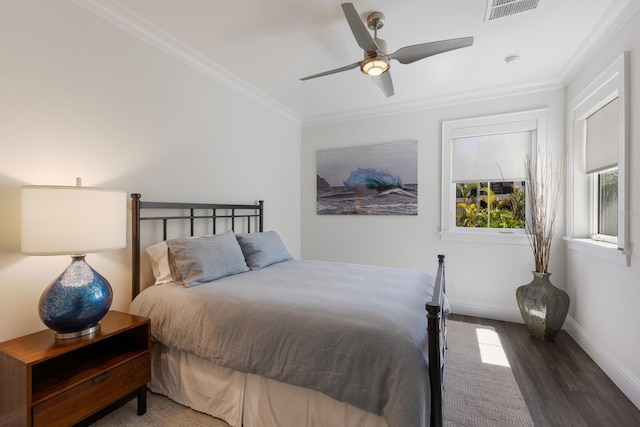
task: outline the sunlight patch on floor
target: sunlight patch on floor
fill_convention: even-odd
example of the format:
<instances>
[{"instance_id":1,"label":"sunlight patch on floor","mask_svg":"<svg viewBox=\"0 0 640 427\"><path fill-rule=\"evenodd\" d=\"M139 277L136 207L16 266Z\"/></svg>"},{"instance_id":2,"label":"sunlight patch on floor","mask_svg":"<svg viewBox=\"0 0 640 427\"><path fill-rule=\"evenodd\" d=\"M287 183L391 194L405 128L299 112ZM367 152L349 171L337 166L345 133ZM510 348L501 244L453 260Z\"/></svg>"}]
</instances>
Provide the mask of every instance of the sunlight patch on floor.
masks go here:
<instances>
[{"instance_id":1,"label":"sunlight patch on floor","mask_svg":"<svg viewBox=\"0 0 640 427\"><path fill-rule=\"evenodd\" d=\"M484 363L508 367L510 367L505 353L503 349L498 335L494 330L485 328L476 328L476 333L482 361Z\"/></svg>"}]
</instances>

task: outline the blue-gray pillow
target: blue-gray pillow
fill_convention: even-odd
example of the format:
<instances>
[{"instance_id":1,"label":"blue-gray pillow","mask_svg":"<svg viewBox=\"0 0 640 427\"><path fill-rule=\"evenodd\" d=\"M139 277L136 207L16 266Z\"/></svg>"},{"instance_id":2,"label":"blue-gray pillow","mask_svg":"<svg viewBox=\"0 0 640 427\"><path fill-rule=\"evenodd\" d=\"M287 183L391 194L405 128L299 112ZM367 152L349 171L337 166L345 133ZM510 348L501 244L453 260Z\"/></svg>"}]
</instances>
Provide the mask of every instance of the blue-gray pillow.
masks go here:
<instances>
[{"instance_id":1,"label":"blue-gray pillow","mask_svg":"<svg viewBox=\"0 0 640 427\"><path fill-rule=\"evenodd\" d=\"M244 256L233 232L228 232L223 234L196 238L166 240L169 251L169 264L173 280L187 287L203 284L227 276L248 271Z\"/></svg>"},{"instance_id":2,"label":"blue-gray pillow","mask_svg":"<svg viewBox=\"0 0 640 427\"><path fill-rule=\"evenodd\" d=\"M273 264L285 261L293 258L285 246L278 234L274 231L268 231L270 232L238 234L236 236L247 264L251 270L257 270Z\"/></svg>"}]
</instances>

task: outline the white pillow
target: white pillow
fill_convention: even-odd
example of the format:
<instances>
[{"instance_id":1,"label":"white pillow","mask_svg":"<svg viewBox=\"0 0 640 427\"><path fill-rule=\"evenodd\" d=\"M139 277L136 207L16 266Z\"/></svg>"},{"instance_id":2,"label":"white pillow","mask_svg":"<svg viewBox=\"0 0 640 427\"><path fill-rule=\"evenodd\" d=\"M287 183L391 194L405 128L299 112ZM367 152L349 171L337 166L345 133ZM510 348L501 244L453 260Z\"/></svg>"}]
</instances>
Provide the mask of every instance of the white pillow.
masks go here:
<instances>
[{"instance_id":1,"label":"white pillow","mask_svg":"<svg viewBox=\"0 0 640 427\"><path fill-rule=\"evenodd\" d=\"M172 281L172 277L168 257L168 247L165 241L163 241L146 248L146 251L150 257L153 274L156 280L155 283L157 285L170 282Z\"/></svg>"}]
</instances>

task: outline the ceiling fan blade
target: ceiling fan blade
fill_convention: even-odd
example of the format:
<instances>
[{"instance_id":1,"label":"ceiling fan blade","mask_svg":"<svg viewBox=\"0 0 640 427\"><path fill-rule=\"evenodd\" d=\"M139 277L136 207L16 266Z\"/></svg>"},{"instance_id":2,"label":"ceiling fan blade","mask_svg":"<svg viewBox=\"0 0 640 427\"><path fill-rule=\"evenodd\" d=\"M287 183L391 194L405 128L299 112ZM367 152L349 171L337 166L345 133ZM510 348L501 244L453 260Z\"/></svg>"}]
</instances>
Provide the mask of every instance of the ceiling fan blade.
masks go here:
<instances>
[{"instance_id":1,"label":"ceiling fan blade","mask_svg":"<svg viewBox=\"0 0 640 427\"><path fill-rule=\"evenodd\" d=\"M378 50L378 46L371 36L352 3L343 3L342 8L345 16L353 34L359 46L364 50L368 52L375 52Z\"/></svg>"},{"instance_id":2,"label":"ceiling fan blade","mask_svg":"<svg viewBox=\"0 0 640 427\"><path fill-rule=\"evenodd\" d=\"M408 64L425 58L431 56L453 50L473 45L473 37L465 37L460 38L424 43L405 47L399 49L394 53L390 55L390 59L395 59L404 64Z\"/></svg>"},{"instance_id":3,"label":"ceiling fan blade","mask_svg":"<svg viewBox=\"0 0 640 427\"><path fill-rule=\"evenodd\" d=\"M331 70L316 74L301 78L300 80L303 81L311 79L328 75L337 73L359 67L361 63L361 61L343 67Z\"/></svg>"},{"instance_id":4,"label":"ceiling fan blade","mask_svg":"<svg viewBox=\"0 0 640 427\"><path fill-rule=\"evenodd\" d=\"M382 91L387 97L394 96L394 91L393 84L391 76L390 71L386 71L380 75L373 77L373 81Z\"/></svg>"}]
</instances>

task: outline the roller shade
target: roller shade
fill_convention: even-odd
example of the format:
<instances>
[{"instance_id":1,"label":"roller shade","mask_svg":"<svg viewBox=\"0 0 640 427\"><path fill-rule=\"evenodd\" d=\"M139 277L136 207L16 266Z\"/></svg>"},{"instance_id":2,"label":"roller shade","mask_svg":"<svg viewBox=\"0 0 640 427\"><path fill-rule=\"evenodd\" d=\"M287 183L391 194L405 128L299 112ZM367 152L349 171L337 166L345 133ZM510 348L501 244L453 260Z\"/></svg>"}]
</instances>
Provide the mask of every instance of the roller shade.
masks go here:
<instances>
[{"instance_id":1,"label":"roller shade","mask_svg":"<svg viewBox=\"0 0 640 427\"><path fill-rule=\"evenodd\" d=\"M452 182L518 181L524 179L526 171L524 167L526 156L530 154L534 135L534 131L522 131L518 132L453 138L452 157Z\"/></svg>"},{"instance_id":2,"label":"roller shade","mask_svg":"<svg viewBox=\"0 0 640 427\"><path fill-rule=\"evenodd\" d=\"M586 173L594 173L617 166L618 162L618 98L615 98L586 119Z\"/></svg>"}]
</instances>

